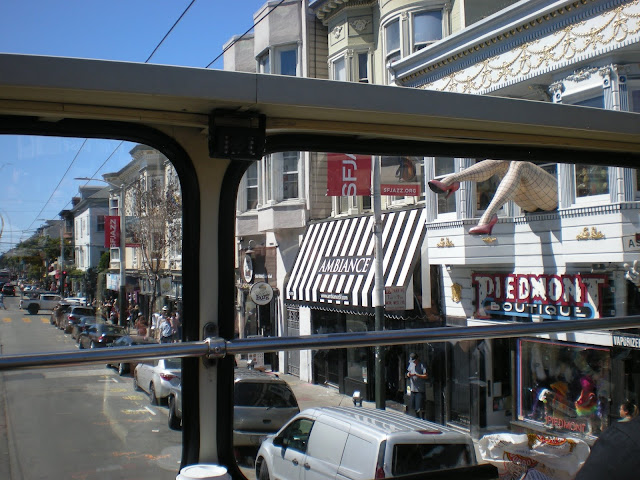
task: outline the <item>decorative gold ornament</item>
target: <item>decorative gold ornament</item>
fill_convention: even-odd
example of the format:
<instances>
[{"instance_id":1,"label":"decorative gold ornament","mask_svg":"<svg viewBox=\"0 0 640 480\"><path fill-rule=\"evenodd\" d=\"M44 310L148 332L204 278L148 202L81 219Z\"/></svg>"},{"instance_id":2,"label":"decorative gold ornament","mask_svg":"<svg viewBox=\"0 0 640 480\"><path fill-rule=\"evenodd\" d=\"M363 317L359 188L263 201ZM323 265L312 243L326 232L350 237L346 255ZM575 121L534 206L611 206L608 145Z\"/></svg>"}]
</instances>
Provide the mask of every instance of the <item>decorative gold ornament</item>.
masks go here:
<instances>
[{"instance_id":1,"label":"decorative gold ornament","mask_svg":"<svg viewBox=\"0 0 640 480\"><path fill-rule=\"evenodd\" d=\"M596 240L605 238L605 236L602 232L597 230L596 227L592 227L589 231L589 227L584 227L583 231L575 237L578 240Z\"/></svg>"},{"instance_id":2,"label":"decorative gold ornament","mask_svg":"<svg viewBox=\"0 0 640 480\"><path fill-rule=\"evenodd\" d=\"M452 301L456 303L460 303L461 302L462 290L462 286L459 284L455 283L451 285L451 295Z\"/></svg>"},{"instance_id":3,"label":"decorative gold ornament","mask_svg":"<svg viewBox=\"0 0 640 480\"><path fill-rule=\"evenodd\" d=\"M443 236L440 241L436 245L437 248L446 248L453 247L455 246L453 242L448 238L445 239Z\"/></svg>"},{"instance_id":4,"label":"decorative gold ornament","mask_svg":"<svg viewBox=\"0 0 640 480\"><path fill-rule=\"evenodd\" d=\"M490 244L494 243L497 239L496 237L487 236L481 238L485 243Z\"/></svg>"}]
</instances>

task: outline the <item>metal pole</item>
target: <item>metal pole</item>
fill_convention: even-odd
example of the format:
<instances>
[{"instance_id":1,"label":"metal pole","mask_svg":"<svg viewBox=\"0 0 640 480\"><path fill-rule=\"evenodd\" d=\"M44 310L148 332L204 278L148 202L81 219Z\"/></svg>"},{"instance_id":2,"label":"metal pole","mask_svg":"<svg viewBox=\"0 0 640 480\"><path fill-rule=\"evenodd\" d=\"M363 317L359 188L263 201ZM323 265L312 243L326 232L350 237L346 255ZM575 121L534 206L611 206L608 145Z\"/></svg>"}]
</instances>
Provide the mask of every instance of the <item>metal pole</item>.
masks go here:
<instances>
[{"instance_id":1,"label":"metal pole","mask_svg":"<svg viewBox=\"0 0 640 480\"><path fill-rule=\"evenodd\" d=\"M129 359L149 359L173 357L197 357L222 358L228 355L244 354L257 351L272 352L295 350L342 348L359 348L383 345L396 345L485 339L498 338L512 338L542 335L552 336L554 334L581 331L606 331L640 327L640 316L581 320L570 320L528 323L510 323L468 327L444 327L326 334L318 334L294 337L258 337L228 340L221 338L209 338L202 341L152 345L136 347L103 348L99 349L0 356L0 371L27 368L37 368L123 361Z\"/></svg>"},{"instance_id":2,"label":"metal pole","mask_svg":"<svg viewBox=\"0 0 640 480\"><path fill-rule=\"evenodd\" d=\"M381 198L380 185L380 156L372 156L373 166L373 200L374 222L375 252L374 266L375 270L373 300L373 304L375 312L375 331L382 331L384 328L384 282L383 259L382 236ZM383 356L383 346L379 345L375 347L375 396L376 408L384 410L386 405L385 390L385 386L386 382L384 373Z\"/></svg>"},{"instance_id":3,"label":"metal pole","mask_svg":"<svg viewBox=\"0 0 640 480\"><path fill-rule=\"evenodd\" d=\"M66 219L62 218L60 226L60 248L59 271L59 280L60 284L59 289L61 297L64 297L64 283L65 279L63 274L64 268L64 239L63 232L65 225L65 220Z\"/></svg>"},{"instance_id":4,"label":"metal pole","mask_svg":"<svg viewBox=\"0 0 640 480\"><path fill-rule=\"evenodd\" d=\"M120 230L120 273L119 304L119 325L123 327L126 323L127 298L126 291L126 252L125 209L125 185L121 183L120 190L119 204Z\"/></svg>"}]
</instances>

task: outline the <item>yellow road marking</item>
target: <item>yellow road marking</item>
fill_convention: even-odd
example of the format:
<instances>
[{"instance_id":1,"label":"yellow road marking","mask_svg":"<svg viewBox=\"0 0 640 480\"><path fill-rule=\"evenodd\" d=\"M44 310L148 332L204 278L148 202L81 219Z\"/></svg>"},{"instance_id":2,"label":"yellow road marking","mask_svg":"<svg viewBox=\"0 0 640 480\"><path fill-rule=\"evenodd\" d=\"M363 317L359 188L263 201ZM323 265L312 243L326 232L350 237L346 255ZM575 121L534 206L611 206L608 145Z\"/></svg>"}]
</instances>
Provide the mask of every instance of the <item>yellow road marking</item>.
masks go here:
<instances>
[{"instance_id":1,"label":"yellow road marking","mask_svg":"<svg viewBox=\"0 0 640 480\"><path fill-rule=\"evenodd\" d=\"M31 323L31 319L26 317L23 317L22 321L25 323Z\"/></svg>"},{"instance_id":2,"label":"yellow road marking","mask_svg":"<svg viewBox=\"0 0 640 480\"><path fill-rule=\"evenodd\" d=\"M4 317L2 320L4 321L2 322L9 323L12 321L11 318L7 317Z\"/></svg>"},{"instance_id":3,"label":"yellow road marking","mask_svg":"<svg viewBox=\"0 0 640 480\"><path fill-rule=\"evenodd\" d=\"M49 320L47 318L43 317L41 317L41 322L47 324L45 323L49 323Z\"/></svg>"}]
</instances>

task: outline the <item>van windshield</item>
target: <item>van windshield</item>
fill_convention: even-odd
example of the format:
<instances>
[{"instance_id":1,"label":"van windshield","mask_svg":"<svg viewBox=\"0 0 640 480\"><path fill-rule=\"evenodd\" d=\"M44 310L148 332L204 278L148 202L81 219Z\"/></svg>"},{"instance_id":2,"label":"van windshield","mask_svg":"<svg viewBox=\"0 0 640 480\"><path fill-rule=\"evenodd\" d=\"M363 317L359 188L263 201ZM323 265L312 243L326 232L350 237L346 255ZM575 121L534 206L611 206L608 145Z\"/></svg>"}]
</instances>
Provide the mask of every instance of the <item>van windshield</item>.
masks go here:
<instances>
[{"instance_id":1,"label":"van windshield","mask_svg":"<svg viewBox=\"0 0 640 480\"><path fill-rule=\"evenodd\" d=\"M239 382L235 384L234 397L234 406L249 407L291 408L297 408L298 406L295 396L288 386L280 384L272 384L261 382Z\"/></svg>"},{"instance_id":2,"label":"van windshield","mask_svg":"<svg viewBox=\"0 0 640 480\"><path fill-rule=\"evenodd\" d=\"M472 465L472 457L468 445L464 444L396 444L393 450L393 461L392 472L394 476L411 474L442 469L461 467Z\"/></svg>"}]
</instances>

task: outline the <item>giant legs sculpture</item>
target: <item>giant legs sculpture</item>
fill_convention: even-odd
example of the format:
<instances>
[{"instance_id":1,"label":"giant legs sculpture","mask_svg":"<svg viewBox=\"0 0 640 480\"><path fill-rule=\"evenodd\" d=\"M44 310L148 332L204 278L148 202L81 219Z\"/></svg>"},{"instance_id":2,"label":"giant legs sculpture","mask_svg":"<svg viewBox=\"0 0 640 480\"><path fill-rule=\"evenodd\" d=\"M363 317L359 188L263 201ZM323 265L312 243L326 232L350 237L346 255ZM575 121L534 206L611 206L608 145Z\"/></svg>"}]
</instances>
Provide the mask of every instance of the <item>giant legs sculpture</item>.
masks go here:
<instances>
[{"instance_id":1,"label":"giant legs sculpture","mask_svg":"<svg viewBox=\"0 0 640 480\"><path fill-rule=\"evenodd\" d=\"M497 212L507 201L512 200L526 211L545 210L554 210L557 206L557 181L555 177L540 167L530 162L521 161L489 160L479 162L464 170L447 176L440 181L432 180L428 182L430 189L438 194L444 194L448 197L458 189L461 181L469 181L482 182L497 174L502 179L490 203L476 226L470 229L468 233L476 235L489 234L498 219Z\"/></svg>"}]
</instances>

